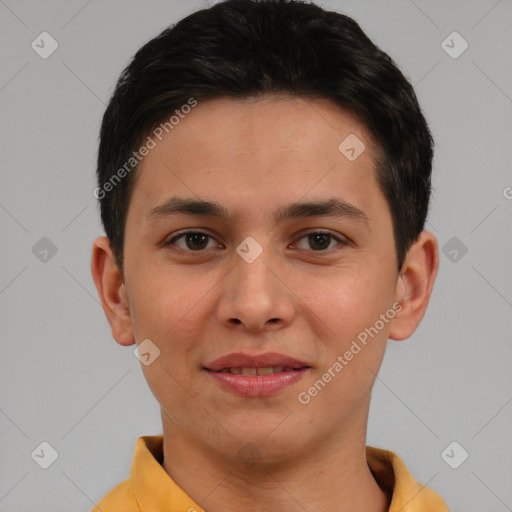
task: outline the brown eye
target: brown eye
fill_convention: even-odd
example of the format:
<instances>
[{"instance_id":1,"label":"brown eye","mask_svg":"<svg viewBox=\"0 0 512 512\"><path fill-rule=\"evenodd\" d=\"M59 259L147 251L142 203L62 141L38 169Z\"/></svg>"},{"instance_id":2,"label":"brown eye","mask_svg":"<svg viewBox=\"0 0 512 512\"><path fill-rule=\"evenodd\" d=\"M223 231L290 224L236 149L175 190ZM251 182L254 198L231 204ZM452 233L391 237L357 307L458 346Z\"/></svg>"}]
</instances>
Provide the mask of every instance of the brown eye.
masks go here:
<instances>
[{"instance_id":1,"label":"brown eye","mask_svg":"<svg viewBox=\"0 0 512 512\"><path fill-rule=\"evenodd\" d=\"M186 251L193 252L197 252L212 247L207 244L214 239L210 235L201 232L189 231L190 232L185 232L173 238L173 239L166 243L166 245L175 245L181 249Z\"/></svg>"},{"instance_id":2,"label":"brown eye","mask_svg":"<svg viewBox=\"0 0 512 512\"><path fill-rule=\"evenodd\" d=\"M201 233L192 233L185 235L185 239L187 247L193 250L198 249L202 249L206 248L209 236Z\"/></svg>"},{"instance_id":3,"label":"brown eye","mask_svg":"<svg viewBox=\"0 0 512 512\"><path fill-rule=\"evenodd\" d=\"M333 248L339 245L343 245L346 243L337 237L330 233L320 232L312 232L302 237L297 244L298 249L303 249L317 251L325 251ZM301 246L299 245L303 239L306 242ZM333 244L334 240L338 243Z\"/></svg>"},{"instance_id":4,"label":"brown eye","mask_svg":"<svg viewBox=\"0 0 512 512\"><path fill-rule=\"evenodd\" d=\"M308 235L308 241L313 250L322 250L327 249L330 244L331 240L331 235L320 233L314 234Z\"/></svg>"}]
</instances>

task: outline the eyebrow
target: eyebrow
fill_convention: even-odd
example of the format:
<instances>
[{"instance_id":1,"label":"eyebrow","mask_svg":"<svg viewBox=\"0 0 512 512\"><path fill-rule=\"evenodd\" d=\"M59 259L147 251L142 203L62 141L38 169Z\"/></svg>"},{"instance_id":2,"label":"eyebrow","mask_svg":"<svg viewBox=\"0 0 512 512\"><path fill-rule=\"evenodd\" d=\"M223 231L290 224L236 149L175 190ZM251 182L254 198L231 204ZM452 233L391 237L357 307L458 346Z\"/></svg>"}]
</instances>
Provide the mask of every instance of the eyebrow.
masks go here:
<instances>
[{"instance_id":1,"label":"eyebrow","mask_svg":"<svg viewBox=\"0 0 512 512\"><path fill-rule=\"evenodd\" d=\"M318 216L327 216L345 218L357 221L368 226L370 220L363 210L339 198L332 198L324 201L296 202L282 207L275 211L273 217L276 224L293 219ZM166 217L179 214L213 217L226 221L230 220L232 217L226 207L217 202L175 197L172 197L149 211L147 215L148 220Z\"/></svg>"}]
</instances>

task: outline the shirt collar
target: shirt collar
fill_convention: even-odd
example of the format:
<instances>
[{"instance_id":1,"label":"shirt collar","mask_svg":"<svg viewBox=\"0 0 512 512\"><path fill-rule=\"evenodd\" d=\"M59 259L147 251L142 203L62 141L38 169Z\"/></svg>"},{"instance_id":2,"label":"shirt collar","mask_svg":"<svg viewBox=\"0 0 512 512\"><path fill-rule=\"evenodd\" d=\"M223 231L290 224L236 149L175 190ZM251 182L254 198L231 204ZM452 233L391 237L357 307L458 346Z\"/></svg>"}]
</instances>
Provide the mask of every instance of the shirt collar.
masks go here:
<instances>
[{"instance_id":1,"label":"shirt collar","mask_svg":"<svg viewBox=\"0 0 512 512\"><path fill-rule=\"evenodd\" d=\"M440 496L430 489L414 480L407 468L401 459L393 452L368 446L366 446L366 455L368 465L375 479L379 485L388 495L392 497L388 512L449 512L448 508Z\"/></svg>"},{"instance_id":2,"label":"shirt collar","mask_svg":"<svg viewBox=\"0 0 512 512\"><path fill-rule=\"evenodd\" d=\"M200 506L195 503L170 477L163 468L161 464L163 460L163 436L142 436L137 440L130 476L133 489L141 511L146 512L160 512L164 510L171 512L176 511L191 511L203 512Z\"/></svg>"}]
</instances>

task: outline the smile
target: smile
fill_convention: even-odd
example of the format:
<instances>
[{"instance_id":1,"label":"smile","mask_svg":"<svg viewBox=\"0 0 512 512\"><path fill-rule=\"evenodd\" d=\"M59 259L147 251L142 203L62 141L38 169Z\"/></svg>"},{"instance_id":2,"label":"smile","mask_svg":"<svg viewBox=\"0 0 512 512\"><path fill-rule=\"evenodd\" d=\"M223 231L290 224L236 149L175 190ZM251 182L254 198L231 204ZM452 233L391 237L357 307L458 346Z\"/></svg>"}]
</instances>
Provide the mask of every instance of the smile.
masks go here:
<instances>
[{"instance_id":1,"label":"smile","mask_svg":"<svg viewBox=\"0 0 512 512\"><path fill-rule=\"evenodd\" d=\"M257 376L270 375L278 373L294 371L301 368L295 368L287 367L280 365L282 366L261 367L257 368L251 367L240 367L224 368L216 372L228 373L236 375L248 375Z\"/></svg>"}]
</instances>

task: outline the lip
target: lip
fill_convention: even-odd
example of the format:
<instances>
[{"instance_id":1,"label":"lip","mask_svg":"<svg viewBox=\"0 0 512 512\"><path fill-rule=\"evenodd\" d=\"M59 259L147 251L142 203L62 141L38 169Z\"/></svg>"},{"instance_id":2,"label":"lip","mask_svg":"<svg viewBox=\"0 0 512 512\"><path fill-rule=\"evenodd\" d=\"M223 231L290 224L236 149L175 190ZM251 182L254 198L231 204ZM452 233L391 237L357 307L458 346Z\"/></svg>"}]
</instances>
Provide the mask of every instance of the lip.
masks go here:
<instances>
[{"instance_id":1,"label":"lip","mask_svg":"<svg viewBox=\"0 0 512 512\"><path fill-rule=\"evenodd\" d=\"M218 371L227 368L236 368L240 367L253 368L261 368L275 366L282 366L296 368L300 368L306 366L310 366L306 362L290 357L286 355L273 352L268 352L261 354L248 354L239 352L228 354L217 359L205 365L205 369L213 371Z\"/></svg>"},{"instance_id":2,"label":"lip","mask_svg":"<svg viewBox=\"0 0 512 512\"><path fill-rule=\"evenodd\" d=\"M203 369L225 389L235 394L247 397L266 397L275 395L284 389L300 381L311 368L306 362L278 353L269 352L256 355L237 353L228 354L207 364ZM273 366L281 366L294 368L294 370L265 375L242 375L220 372L223 368L265 368Z\"/></svg>"}]
</instances>

